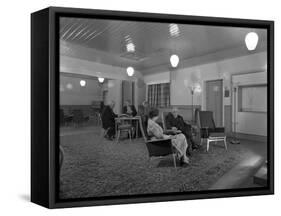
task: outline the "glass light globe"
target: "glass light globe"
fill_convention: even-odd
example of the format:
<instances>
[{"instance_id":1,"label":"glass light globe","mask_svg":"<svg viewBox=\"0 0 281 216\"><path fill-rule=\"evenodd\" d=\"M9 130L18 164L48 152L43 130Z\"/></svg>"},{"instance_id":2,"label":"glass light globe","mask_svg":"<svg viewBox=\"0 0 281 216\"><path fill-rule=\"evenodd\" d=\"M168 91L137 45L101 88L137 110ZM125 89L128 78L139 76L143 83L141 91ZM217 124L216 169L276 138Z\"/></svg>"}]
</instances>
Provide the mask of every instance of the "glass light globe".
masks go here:
<instances>
[{"instance_id":1,"label":"glass light globe","mask_svg":"<svg viewBox=\"0 0 281 216\"><path fill-rule=\"evenodd\" d=\"M128 76L133 76L134 72L134 68L133 67L129 67L128 66L127 71Z\"/></svg>"},{"instance_id":2,"label":"glass light globe","mask_svg":"<svg viewBox=\"0 0 281 216\"><path fill-rule=\"evenodd\" d=\"M70 90L73 89L73 85L70 83L69 82L66 86L66 88Z\"/></svg>"},{"instance_id":3,"label":"glass light globe","mask_svg":"<svg viewBox=\"0 0 281 216\"><path fill-rule=\"evenodd\" d=\"M258 41L259 37L258 37L257 33L253 32L251 32L247 34L245 38L245 42L248 50L250 51L255 50L258 43Z\"/></svg>"},{"instance_id":4,"label":"glass light globe","mask_svg":"<svg viewBox=\"0 0 281 216\"><path fill-rule=\"evenodd\" d=\"M86 85L86 81L84 80L80 80L80 85L83 87L87 86Z\"/></svg>"},{"instance_id":5,"label":"glass light globe","mask_svg":"<svg viewBox=\"0 0 281 216\"><path fill-rule=\"evenodd\" d=\"M171 54L170 60L171 66L174 68L176 68L179 62L179 58L178 55L173 54L172 56Z\"/></svg>"},{"instance_id":6,"label":"glass light globe","mask_svg":"<svg viewBox=\"0 0 281 216\"><path fill-rule=\"evenodd\" d=\"M100 77L99 76L98 80L101 84L102 83L104 82L104 78Z\"/></svg>"}]
</instances>

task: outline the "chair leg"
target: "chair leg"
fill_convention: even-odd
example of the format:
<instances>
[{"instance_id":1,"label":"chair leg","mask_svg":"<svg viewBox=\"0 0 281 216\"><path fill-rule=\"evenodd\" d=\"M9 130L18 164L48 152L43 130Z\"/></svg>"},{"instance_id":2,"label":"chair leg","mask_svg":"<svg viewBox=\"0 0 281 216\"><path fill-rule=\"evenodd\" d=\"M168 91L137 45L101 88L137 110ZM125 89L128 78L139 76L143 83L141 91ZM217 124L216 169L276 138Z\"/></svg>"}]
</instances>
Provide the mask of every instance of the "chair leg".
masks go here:
<instances>
[{"instance_id":1,"label":"chair leg","mask_svg":"<svg viewBox=\"0 0 281 216\"><path fill-rule=\"evenodd\" d=\"M131 142L131 138L132 138L131 134L131 130L128 130L130 142Z\"/></svg>"},{"instance_id":2,"label":"chair leg","mask_svg":"<svg viewBox=\"0 0 281 216\"><path fill-rule=\"evenodd\" d=\"M101 138L105 136L105 130L102 128L101 127L100 136Z\"/></svg>"},{"instance_id":3,"label":"chair leg","mask_svg":"<svg viewBox=\"0 0 281 216\"><path fill-rule=\"evenodd\" d=\"M210 142L208 138L207 141L207 153L209 149L209 144Z\"/></svg>"},{"instance_id":4,"label":"chair leg","mask_svg":"<svg viewBox=\"0 0 281 216\"><path fill-rule=\"evenodd\" d=\"M120 135L120 130L117 131L116 143L120 142L119 141Z\"/></svg>"},{"instance_id":5,"label":"chair leg","mask_svg":"<svg viewBox=\"0 0 281 216\"><path fill-rule=\"evenodd\" d=\"M176 165L176 161L175 154L171 154L173 155L173 161L175 169L177 168Z\"/></svg>"},{"instance_id":6,"label":"chair leg","mask_svg":"<svg viewBox=\"0 0 281 216\"><path fill-rule=\"evenodd\" d=\"M227 151L227 147L226 138L225 136L224 141L225 148Z\"/></svg>"}]
</instances>

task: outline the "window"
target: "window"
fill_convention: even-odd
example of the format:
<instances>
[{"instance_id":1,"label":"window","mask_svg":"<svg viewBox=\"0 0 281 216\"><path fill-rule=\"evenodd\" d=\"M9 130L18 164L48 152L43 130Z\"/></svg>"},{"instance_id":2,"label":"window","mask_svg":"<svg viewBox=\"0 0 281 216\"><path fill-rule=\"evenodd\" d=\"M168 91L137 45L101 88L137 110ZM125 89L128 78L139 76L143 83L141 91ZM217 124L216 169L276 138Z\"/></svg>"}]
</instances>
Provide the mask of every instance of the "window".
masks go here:
<instances>
[{"instance_id":1,"label":"window","mask_svg":"<svg viewBox=\"0 0 281 216\"><path fill-rule=\"evenodd\" d=\"M238 94L238 108L240 112L267 112L267 86L265 85L256 85L254 86L247 86L239 87Z\"/></svg>"},{"instance_id":2,"label":"window","mask_svg":"<svg viewBox=\"0 0 281 216\"><path fill-rule=\"evenodd\" d=\"M160 84L154 84L148 85L148 102L151 106L156 107L166 107L170 105L170 83L162 83Z\"/></svg>"}]
</instances>

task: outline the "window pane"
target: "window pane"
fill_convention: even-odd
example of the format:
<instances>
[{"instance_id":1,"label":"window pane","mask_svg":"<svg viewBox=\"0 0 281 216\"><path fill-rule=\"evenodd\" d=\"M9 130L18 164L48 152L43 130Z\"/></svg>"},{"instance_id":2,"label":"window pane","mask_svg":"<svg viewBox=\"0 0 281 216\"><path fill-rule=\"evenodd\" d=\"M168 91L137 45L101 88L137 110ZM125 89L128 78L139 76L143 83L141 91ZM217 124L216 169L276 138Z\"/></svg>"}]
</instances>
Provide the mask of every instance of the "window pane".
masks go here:
<instances>
[{"instance_id":1,"label":"window pane","mask_svg":"<svg viewBox=\"0 0 281 216\"><path fill-rule=\"evenodd\" d=\"M242 97L238 99L241 103L239 107L240 108L239 110L243 112L247 111L256 112L267 112L267 89L266 85L261 85L263 86L254 86L240 87L239 90L240 90L239 97Z\"/></svg>"}]
</instances>

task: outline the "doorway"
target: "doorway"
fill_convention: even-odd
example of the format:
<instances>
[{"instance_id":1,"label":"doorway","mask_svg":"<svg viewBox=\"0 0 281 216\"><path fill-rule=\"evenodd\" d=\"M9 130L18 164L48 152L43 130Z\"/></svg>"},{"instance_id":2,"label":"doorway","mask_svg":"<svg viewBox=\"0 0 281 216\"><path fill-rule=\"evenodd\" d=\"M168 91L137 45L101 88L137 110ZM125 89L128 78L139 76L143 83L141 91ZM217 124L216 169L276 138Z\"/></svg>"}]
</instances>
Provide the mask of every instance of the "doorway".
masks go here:
<instances>
[{"instance_id":1,"label":"doorway","mask_svg":"<svg viewBox=\"0 0 281 216\"><path fill-rule=\"evenodd\" d=\"M209 80L211 81L206 81L206 110L214 112L213 113L213 115L216 126L223 126L223 81L221 80Z\"/></svg>"}]
</instances>

